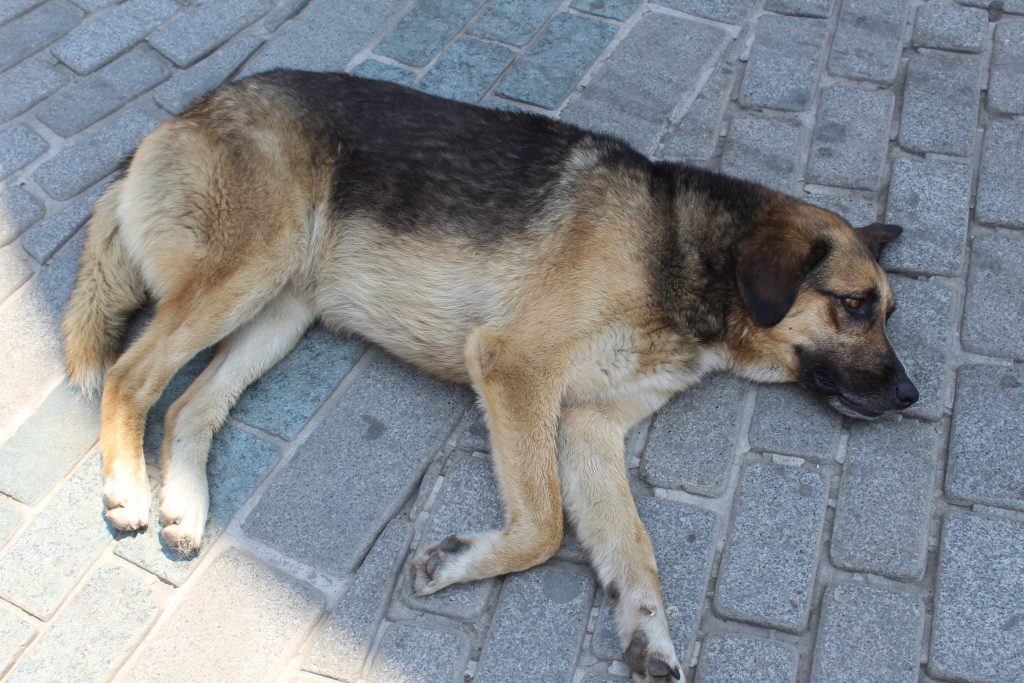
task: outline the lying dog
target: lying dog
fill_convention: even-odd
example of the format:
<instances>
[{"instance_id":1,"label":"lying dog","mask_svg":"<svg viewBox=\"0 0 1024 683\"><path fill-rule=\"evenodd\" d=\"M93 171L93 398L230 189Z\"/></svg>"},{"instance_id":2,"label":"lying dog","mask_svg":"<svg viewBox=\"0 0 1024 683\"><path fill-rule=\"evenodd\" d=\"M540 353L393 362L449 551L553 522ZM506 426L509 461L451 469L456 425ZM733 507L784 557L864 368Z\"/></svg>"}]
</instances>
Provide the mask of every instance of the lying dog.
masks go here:
<instances>
[{"instance_id":1,"label":"lying dog","mask_svg":"<svg viewBox=\"0 0 1024 683\"><path fill-rule=\"evenodd\" d=\"M218 343L217 355L166 415L160 512L163 541L184 553L197 548L207 519L208 493L205 465L211 438L244 388L286 355L315 318L339 332L356 334L443 378L472 384L486 412L506 515L504 529L449 537L414 560L414 590L424 596L450 585L527 569L549 559L562 542L564 505L603 587L614 599L625 658L638 680L679 679L680 668L668 630L652 547L632 501L622 458L626 431L710 371L727 370L760 382L797 381L849 416L869 418L913 404L918 394L886 338L884 323L896 304L876 257L901 229L878 224L855 230L837 215L753 184L677 164L651 162L621 142L536 115L498 111L447 101L398 86L340 75L277 71L222 86L149 134L120 177L96 203L64 328L69 377L84 389L98 387L105 367L101 430L106 518L119 531L146 527L151 497L141 448L146 414L176 371L200 350ZM127 316L143 304L148 291L158 302L155 316L138 339L117 357Z\"/></svg>"}]
</instances>

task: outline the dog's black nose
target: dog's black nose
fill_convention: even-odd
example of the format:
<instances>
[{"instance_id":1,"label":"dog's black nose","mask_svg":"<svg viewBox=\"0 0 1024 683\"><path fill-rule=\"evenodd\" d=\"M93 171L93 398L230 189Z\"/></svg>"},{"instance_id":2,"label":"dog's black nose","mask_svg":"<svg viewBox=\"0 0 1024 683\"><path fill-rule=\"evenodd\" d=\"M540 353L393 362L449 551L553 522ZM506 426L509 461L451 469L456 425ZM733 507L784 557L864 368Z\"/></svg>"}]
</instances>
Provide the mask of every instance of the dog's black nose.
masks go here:
<instances>
[{"instance_id":1,"label":"dog's black nose","mask_svg":"<svg viewBox=\"0 0 1024 683\"><path fill-rule=\"evenodd\" d=\"M919 397L919 393L917 388L905 374L896 382L896 396L902 407L906 408L918 401Z\"/></svg>"}]
</instances>

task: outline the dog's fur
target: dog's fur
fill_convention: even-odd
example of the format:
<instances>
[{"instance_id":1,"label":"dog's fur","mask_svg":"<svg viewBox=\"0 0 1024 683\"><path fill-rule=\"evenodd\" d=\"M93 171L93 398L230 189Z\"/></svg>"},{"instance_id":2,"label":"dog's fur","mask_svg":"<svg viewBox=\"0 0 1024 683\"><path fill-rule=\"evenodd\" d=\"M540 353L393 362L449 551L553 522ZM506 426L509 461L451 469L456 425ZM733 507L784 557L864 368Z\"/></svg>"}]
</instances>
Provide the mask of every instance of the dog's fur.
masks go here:
<instances>
[{"instance_id":1,"label":"dog's fur","mask_svg":"<svg viewBox=\"0 0 1024 683\"><path fill-rule=\"evenodd\" d=\"M64 328L69 376L82 387L97 387L106 366L101 429L107 518L119 530L140 530L149 520L150 491L141 452L146 413L175 372L197 352L218 343L215 359L166 414L160 511L163 541L184 552L198 547L207 516L206 459L212 436L243 389L288 352L315 318L335 330L360 335L444 379L471 383L485 408L506 515L503 530L449 537L414 560L415 591L428 595L449 585L522 570L546 561L562 543L563 505L590 555L601 584L617 601L617 619L626 659L638 680L667 680L681 675L664 614L652 547L633 504L623 464L623 437L629 428L709 372L725 369L760 382L800 381L848 414L867 417L911 403L917 396L885 336L885 319L895 302L876 255L900 229L876 225L856 231L837 215L759 186L681 165L651 162L621 142L538 116L490 110L439 99L401 87L347 76L280 71L224 85L148 135L123 173L96 204ZM158 302L155 316L138 339L118 358L125 321L149 292Z\"/></svg>"}]
</instances>

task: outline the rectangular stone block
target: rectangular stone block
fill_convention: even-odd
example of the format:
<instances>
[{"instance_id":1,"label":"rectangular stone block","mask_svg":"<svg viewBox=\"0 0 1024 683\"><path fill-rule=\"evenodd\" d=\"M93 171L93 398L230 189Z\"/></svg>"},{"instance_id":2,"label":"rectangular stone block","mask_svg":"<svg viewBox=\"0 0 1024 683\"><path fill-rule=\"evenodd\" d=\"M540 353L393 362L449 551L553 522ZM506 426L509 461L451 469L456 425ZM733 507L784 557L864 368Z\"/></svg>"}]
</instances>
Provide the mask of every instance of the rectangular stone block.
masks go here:
<instances>
[{"instance_id":1,"label":"rectangular stone block","mask_svg":"<svg viewBox=\"0 0 1024 683\"><path fill-rule=\"evenodd\" d=\"M239 680L259 680L273 678L294 655L323 610L323 597L313 589L232 548L210 564L169 616L147 639L133 665L120 674L127 680L135 682L178 680L212 681L228 678ZM225 615L230 615L230 627L225 626Z\"/></svg>"},{"instance_id":2,"label":"rectangular stone block","mask_svg":"<svg viewBox=\"0 0 1024 683\"><path fill-rule=\"evenodd\" d=\"M629 18L642 4L642 0L572 0L570 6L577 10L616 20L623 21Z\"/></svg>"},{"instance_id":3,"label":"rectangular stone block","mask_svg":"<svg viewBox=\"0 0 1024 683\"><path fill-rule=\"evenodd\" d=\"M923 575L927 559L932 503L937 466L936 459L943 437L941 426L907 419L898 422L891 419L873 423L855 422L852 427L840 489L831 543L831 558L836 565L854 571L871 572L903 580L919 580Z\"/></svg>"},{"instance_id":4,"label":"rectangular stone block","mask_svg":"<svg viewBox=\"0 0 1024 683\"><path fill-rule=\"evenodd\" d=\"M556 109L575 87L615 34L617 29L614 25L598 20L564 12L555 16L529 49L503 78L496 91L497 95L551 109Z\"/></svg>"},{"instance_id":5,"label":"rectangular stone block","mask_svg":"<svg viewBox=\"0 0 1024 683\"><path fill-rule=\"evenodd\" d=\"M56 45L53 52L59 59L80 74L88 73L106 64L141 40L152 30L178 11L181 7L170 0L128 0L106 11L89 18Z\"/></svg>"},{"instance_id":6,"label":"rectangular stone block","mask_svg":"<svg viewBox=\"0 0 1024 683\"><path fill-rule=\"evenodd\" d=\"M163 25L148 37L148 42L158 51L180 67L188 67L210 53L238 32L266 13L273 3L269 0L222 0L218 2L206 2L190 8L173 20Z\"/></svg>"},{"instance_id":7,"label":"rectangular stone block","mask_svg":"<svg viewBox=\"0 0 1024 683\"><path fill-rule=\"evenodd\" d=\"M933 152L964 156L969 155L972 149L977 118L979 87L981 80L980 62L977 56L933 51L921 51L911 58L908 69L898 139L903 148L920 153Z\"/></svg>"},{"instance_id":8,"label":"rectangular stone block","mask_svg":"<svg viewBox=\"0 0 1024 683\"><path fill-rule=\"evenodd\" d=\"M471 645L469 636L457 630L423 626L412 623L389 624L366 678L368 683L416 683L420 681L435 681L439 683L462 683L466 680L464 674L469 657Z\"/></svg>"},{"instance_id":9,"label":"rectangular stone block","mask_svg":"<svg viewBox=\"0 0 1024 683\"><path fill-rule=\"evenodd\" d=\"M41 59L33 59L21 63L0 76L0 89L5 95L0 102L0 121L5 121L27 110L59 89L66 81L66 76L53 66Z\"/></svg>"},{"instance_id":10,"label":"rectangular stone block","mask_svg":"<svg viewBox=\"0 0 1024 683\"><path fill-rule=\"evenodd\" d=\"M357 65L349 70L350 74L370 79L387 81L411 87L418 76L413 72L396 66L373 59L365 59Z\"/></svg>"},{"instance_id":11,"label":"rectangular stone block","mask_svg":"<svg viewBox=\"0 0 1024 683\"><path fill-rule=\"evenodd\" d=\"M41 4L42 0L6 0L0 7L0 23L6 22L22 14L37 5Z\"/></svg>"},{"instance_id":12,"label":"rectangular stone block","mask_svg":"<svg viewBox=\"0 0 1024 683\"><path fill-rule=\"evenodd\" d=\"M827 26L825 20L765 14L758 21L746 72L739 96L739 102L743 107L779 109L789 111L801 111L809 108L823 55Z\"/></svg>"},{"instance_id":13,"label":"rectangular stone block","mask_svg":"<svg viewBox=\"0 0 1024 683\"><path fill-rule=\"evenodd\" d=\"M803 127L798 121L787 119L769 119L746 114L740 114L732 118L721 161L721 171L726 174L761 184L781 192L792 194L796 191L796 183L802 172L805 133Z\"/></svg>"},{"instance_id":14,"label":"rectangular stone block","mask_svg":"<svg viewBox=\"0 0 1024 683\"><path fill-rule=\"evenodd\" d=\"M363 368L328 416L303 445L287 467L270 486L242 526L247 534L289 556L331 576L343 576L366 551L383 526L392 518L419 481L421 475L462 414L469 398L466 391L421 373L381 352ZM346 444L339 453L338 444Z\"/></svg>"},{"instance_id":15,"label":"rectangular stone block","mask_svg":"<svg viewBox=\"0 0 1024 683\"><path fill-rule=\"evenodd\" d=\"M29 254L39 262L45 262L84 224L91 214L92 206L102 193L109 186L109 182L100 182L58 212L41 221L22 238L22 245Z\"/></svg>"},{"instance_id":16,"label":"rectangular stone block","mask_svg":"<svg viewBox=\"0 0 1024 683\"><path fill-rule=\"evenodd\" d=\"M834 2L834 0L768 0L765 4L765 9L776 13L825 18L830 16Z\"/></svg>"},{"instance_id":17,"label":"rectangular stone block","mask_svg":"<svg viewBox=\"0 0 1024 683\"><path fill-rule=\"evenodd\" d=\"M711 3L704 0L662 0L661 4L683 12L723 22L737 24L743 21L754 3L754 0L717 0Z\"/></svg>"},{"instance_id":18,"label":"rectangular stone block","mask_svg":"<svg viewBox=\"0 0 1024 683\"><path fill-rule=\"evenodd\" d=\"M0 246L4 246L12 241L25 230L34 224L45 215L45 207L36 197L20 186L15 184L5 184L0 187Z\"/></svg>"},{"instance_id":19,"label":"rectangular stone block","mask_svg":"<svg viewBox=\"0 0 1024 683\"><path fill-rule=\"evenodd\" d=\"M714 71L665 144L661 155L670 160L680 160L707 161L714 155L722 126L722 119L725 113L735 81L735 69L726 63Z\"/></svg>"},{"instance_id":20,"label":"rectangular stone block","mask_svg":"<svg viewBox=\"0 0 1024 683\"><path fill-rule=\"evenodd\" d=\"M958 0L959 4L988 9L1000 13L1004 12L1012 14L1024 14L1024 0Z\"/></svg>"},{"instance_id":21,"label":"rectangular stone block","mask_svg":"<svg viewBox=\"0 0 1024 683\"><path fill-rule=\"evenodd\" d=\"M542 26L561 3L557 0L496 0L465 30L468 34L520 47L525 46L536 31Z\"/></svg>"},{"instance_id":22,"label":"rectangular stone block","mask_svg":"<svg viewBox=\"0 0 1024 683\"><path fill-rule=\"evenodd\" d=\"M0 302L15 291L33 275L33 271L29 263L28 257L18 245L11 245L7 247L0 248Z\"/></svg>"},{"instance_id":23,"label":"rectangular stone block","mask_svg":"<svg viewBox=\"0 0 1024 683\"><path fill-rule=\"evenodd\" d=\"M860 197L850 197L813 192L809 192L803 197L804 201L836 213L846 220L855 228L869 225L877 220L877 206L874 200Z\"/></svg>"},{"instance_id":24,"label":"rectangular stone block","mask_svg":"<svg viewBox=\"0 0 1024 683\"><path fill-rule=\"evenodd\" d=\"M479 9L484 0L423 0L414 5L389 34L376 47L374 52L413 66L425 66Z\"/></svg>"},{"instance_id":25,"label":"rectangular stone block","mask_svg":"<svg viewBox=\"0 0 1024 683\"><path fill-rule=\"evenodd\" d=\"M949 462L945 485L947 494L958 499L1024 510L1024 463L1020 456L1024 451L1024 373L1016 368L976 365L963 367L959 372L949 450Z\"/></svg>"},{"instance_id":26,"label":"rectangular stone block","mask_svg":"<svg viewBox=\"0 0 1024 683\"><path fill-rule=\"evenodd\" d=\"M154 98L161 107L174 114L180 113L192 101L224 82L264 42L254 35L242 35L193 66L184 71L179 72L168 81L157 88L154 93Z\"/></svg>"},{"instance_id":27,"label":"rectangular stone block","mask_svg":"<svg viewBox=\"0 0 1024 683\"><path fill-rule=\"evenodd\" d=\"M0 670L5 670L15 660L22 650L31 640L35 635L36 630L30 622L6 607L0 607Z\"/></svg>"},{"instance_id":28,"label":"rectangular stone block","mask_svg":"<svg viewBox=\"0 0 1024 683\"><path fill-rule=\"evenodd\" d=\"M955 276L962 271L966 242L971 180L971 168L966 164L938 159L899 158L894 162L885 222L897 224L905 228L901 237L886 247L880 260L886 269L908 272L927 273Z\"/></svg>"},{"instance_id":29,"label":"rectangular stone block","mask_svg":"<svg viewBox=\"0 0 1024 683\"><path fill-rule=\"evenodd\" d=\"M990 123L985 135L977 193L975 216L979 222L1018 228L1024 228L1024 207L1019 196L1019 188L1024 186L1024 121L1014 120L995 120Z\"/></svg>"},{"instance_id":30,"label":"rectangular stone block","mask_svg":"<svg viewBox=\"0 0 1024 683\"><path fill-rule=\"evenodd\" d=\"M992 61L987 93L987 104L991 111L1004 114L1024 114L1024 22L1004 22L997 24L994 35Z\"/></svg>"},{"instance_id":31,"label":"rectangular stone block","mask_svg":"<svg viewBox=\"0 0 1024 683\"><path fill-rule=\"evenodd\" d=\"M428 73L422 77L418 85L420 90L443 97L476 104L486 93L515 56L510 49L497 45L467 37L453 42L438 59Z\"/></svg>"},{"instance_id":32,"label":"rectangular stone block","mask_svg":"<svg viewBox=\"0 0 1024 683\"><path fill-rule=\"evenodd\" d=\"M35 9L0 27L0 72L19 63L65 34L79 23L83 15L80 10L65 2L51 1Z\"/></svg>"},{"instance_id":33,"label":"rectangular stone block","mask_svg":"<svg viewBox=\"0 0 1024 683\"><path fill-rule=\"evenodd\" d=\"M4 178L35 159L48 149L48 143L31 128L23 123L15 123L0 130L0 179Z\"/></svg>"},{"instance_id":34,"label":"rectangular stone block","mask_svg":"<svg viewBox=\"0 0 1024 683\"><path fill-rule=\"evenodd\" d=\"M933 676L977 682L1013 683L1024 679L1024 659L1018 655L1024 650L1024 630L1021 626L1024 609L1024 525L1017 522L958 512L946 516L942 534L928 669Z\"/></svg>"},{"instance_id":35,"label":"rectangular stone block","mask_svg":"<svg viewBox=\"0 0 1024 683\"><path fill-rule=\"evenodd\" d=\"M728 37L723 30L697 22L658 13L648 13L642 17L598 70L579 97L567 106L560 118L584 127L613 134L625 140L642 152L649 153L657 143L676 105L696 90L699 74Z\"/></svg>"},{"instance_id":36,"label":"rectangular stone block","mask_svg":"<svg viewBox=\"0 0 1024 683\"><path fill-rule=\"evenodd\" d=\"M21 525L22 521L22 516L18 509L10 503L5 501L0 501L0 546L4 545Z\"/></svg>"},{"instance_id":37,"label":"rectangular stone block","mask_svg":"<svg viewBox=\"0 0 1024 683\"><path fill-rule=\"evenodd\" d=\"M413 534L411 526L407 522L395 520L388 524L363 562L341 600L321 627L312 647L303 664L305 670L344 680L357 678L371 646L394 586L397 574L400 570Z\"/></svg>"},{"instance_id":38,"label":"rectangular stone block","mask_svg":"<svg viewBox=\"0 0 1024 683\"><path fill-rule=\"evenodd\" d=\"M151 586L126 569L110 566L100 568L50 625L48 629L18 661L5 680L15 683L30 683L61 680L96 681L107 680L130 654L156 616L158 608Z\"/></svg>"},{"instance_id":39,"label":"rectangular stone block","mask_svg":"<svg viewBox=\"0 0 1024 683\"><path fill-rule=\"evenodd\" d=\"M920 598L906 594L867 586L841 583L830 587L824 600L811 679L814 683L857 683L868 680L877 680L895 683L914 683L918 682L921 642L926 614Z\"/></svg>"},{"instance_id":40,"label":"rectangular stone block","mask_svg":"<svg viewBox=\"0 0 1024 683\"><path fill-rule=\"evenodd\" d=\"M933 3L921 7L918 11L913 37L913 44L917 47L926 47L975 53L981 52L984 48L988 32L988 15L979 9L959 7L954 5Z\"/></svg>"},{"instance_id":41,"label":"rectangular stone block","mask_svg":"<svg viewBox=\"0 0 1024 683\"><path fill-rule=\"evenodd\" d=\"M700 660L697 671L697 679L703 683L735 683L741 681L756 681L760 683L790 683L796 680L798 657L797 649L788 644L740 635L714 633L703 641Z\"/></svg>"},{"instance_id":42,"label":"rectangular stone block","mask_svg":"<svg viewBox=\"0 0 1024 683\"><path fill-rule=\"evenodd\" d=\"M812 143L808 177L811 182L842 187L878 190L882 182L889 139L889 132L895 100L892 92L860 87L835 86L822 91L821 107Z\"/></svg>"},{"instance_id":43,"label":"rectangular stone block","mask_svg":"<svg viewBox=\"0 0 1024 683\"><path fill-rule=\"evenodd\" d=\"M828 65L830 72L834 75L874 81L885 84L891 84L896 79L902 45L902 37L908 14L909 0L844 0L839 16L839 20L833 40L832 50Z\"/></svg>"},{"instance_id":44,"label":"rectangular stone block","mask_svg":"<svg viewBox=\"0 0 1024 683\"><path fill-rule=\"evenodd\" d=\"M743 469L732 523L719 572L713 607L722 617L742 620L795 633L803 631L807 625L825 515L827 487L821 476L814 472L786 466L752 463Z\"/></svg>"},{"instance_id":45,"label":"rectangular stone block","mask_svg":"<svg viewBox=\"0 0 1024 683\"><path fill-rule=\"evenodd\" d=\"M801 456L826 461L834 459L838 446L842 423L842 416L823 401L801 387L795 385L765 385L759 386L749 438L751 446L755 449Z\"/></svg>"},{"instance_id":46,"label":"rectangular stone block","mask_svg":"<svg viewBox=\"0 0 1024 683\"><path fill-rule=\"evenodd\" d=\"M1024 240L1017 235L999 234L978 234L972 242L971 266L968 282L962 333L963 345L971 351L998 356L1024 358L1024 320L1021 315L1024 305L1024 293L1021 288L1020 276L1024 269Z\"/></svg>"}]
</instances>

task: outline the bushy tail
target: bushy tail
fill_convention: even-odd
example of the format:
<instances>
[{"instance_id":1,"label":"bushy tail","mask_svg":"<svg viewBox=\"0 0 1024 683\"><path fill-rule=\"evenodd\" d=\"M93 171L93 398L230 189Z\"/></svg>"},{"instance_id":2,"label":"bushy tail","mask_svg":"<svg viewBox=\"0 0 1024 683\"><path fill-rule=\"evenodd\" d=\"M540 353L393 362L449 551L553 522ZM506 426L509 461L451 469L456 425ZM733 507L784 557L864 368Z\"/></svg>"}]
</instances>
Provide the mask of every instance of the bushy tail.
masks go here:
<instances>
[{"instance_id":1,"label":"bushy tail","mask_svg":"<svg viewBox=\"0 0 1024 683\"><path fill-rule=\"evenodd\" d=\"M64 315L63 326L65 358L69 380L87 394L99 389L105 368L117 358L121 340L129 315L143 305L145 298L144 283L139 269L132 261L120 238L116 213L124 181L118 180L104 193L94 206L92 215L86 227L86 238L75 286Z\"/></svg>"}]
</instances>

